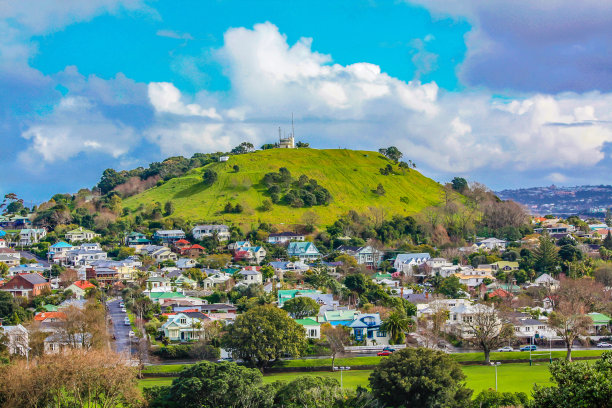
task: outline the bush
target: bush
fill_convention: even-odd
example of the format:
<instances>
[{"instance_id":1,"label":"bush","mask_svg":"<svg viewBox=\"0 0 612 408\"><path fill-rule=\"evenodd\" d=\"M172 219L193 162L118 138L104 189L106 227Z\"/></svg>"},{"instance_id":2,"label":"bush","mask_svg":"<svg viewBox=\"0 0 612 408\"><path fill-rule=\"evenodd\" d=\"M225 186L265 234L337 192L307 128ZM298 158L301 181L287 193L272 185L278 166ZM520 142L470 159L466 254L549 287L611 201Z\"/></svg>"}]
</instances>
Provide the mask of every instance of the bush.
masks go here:
<instances>
[{"instance_id":1,"label":"bush","mask_svg":"<svg viewBox=\"0 0 612 408\"><path fill-rule=\"evenodd\" d=\"M216 172L210 169L207 169L203 172L202 179L205 185L211 185L217 180L218 176Z\"/></svg>"},{"instance_id":2,"label":"bush","mask_svg":"<svg viewBox=\"0 0 612 408\"><path fill-rule=\"evenodd\" d=\"M482 390L472 402L474 408L489 408L512 407L516 407L527 406L528 400L528 396L522 392L515 393L507 392L500 392L493 390Z\"/></svg>"},{"instance_id":3,"label":"bush","mask_svg":"<svg viewBox=\"0 0 612 408\"><path fill-rule=\"evenodd\" d=\"M163 359L178 359L189 358L190 356L191 345L170 345L159 348L152 353Z\"/></svg>"},{"instance_id":4,"label":"bush","mask_svg":"<svg viewBox=\"0 0 612 408\"><path fill-rule=\"evenodd\" d=\"M214 346L203 341L199 341L191 345L189 352L189 356L196 359L201 360L216 360L220 358L220 349Z\"/></svg>"}]
</instances>

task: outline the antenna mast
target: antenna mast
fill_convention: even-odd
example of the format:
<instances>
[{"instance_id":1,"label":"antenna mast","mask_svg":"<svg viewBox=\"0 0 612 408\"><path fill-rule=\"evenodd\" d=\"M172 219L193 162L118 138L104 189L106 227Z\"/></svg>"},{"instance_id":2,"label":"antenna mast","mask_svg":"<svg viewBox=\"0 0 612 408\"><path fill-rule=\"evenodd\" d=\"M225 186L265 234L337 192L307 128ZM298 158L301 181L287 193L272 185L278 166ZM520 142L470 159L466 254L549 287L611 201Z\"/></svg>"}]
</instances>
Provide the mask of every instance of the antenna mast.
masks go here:
<instances>
[{"instance_id":1,"label":"antenna mast","mask_svg":"<svg viewBox=\"0 0 612 408\"><path fill-rule=\"evenodd\" d=\"M294 123L293 111L292 113L292 137L295 138Z\"/></svg>"}]
</instances>

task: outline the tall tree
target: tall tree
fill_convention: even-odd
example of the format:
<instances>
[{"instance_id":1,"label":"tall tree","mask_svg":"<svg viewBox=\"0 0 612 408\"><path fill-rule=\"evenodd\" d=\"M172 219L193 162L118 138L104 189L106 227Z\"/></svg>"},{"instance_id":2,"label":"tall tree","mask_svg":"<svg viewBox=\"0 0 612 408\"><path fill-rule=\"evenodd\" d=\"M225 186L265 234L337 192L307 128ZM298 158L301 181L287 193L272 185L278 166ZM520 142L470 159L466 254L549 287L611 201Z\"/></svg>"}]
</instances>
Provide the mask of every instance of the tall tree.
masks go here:
<instances>
[{"instance_id":1,"label":"tall tree","mask_svg":"<svg viewBox=\"0 0 612 408\"><path fill-rule=\"evenodd\" d=\"M490 360L490 351L508 342L508 340L514 337L514 329L512 324L504 323L500 312L493 307L482 304L477 304L473 306L476 312L470 314L464 321L465 326L469 329L470 333L467 340L483 350L485 359L485 364L489 364Z\"/></svg>"},{"instance_id":2,"label":"tall tree","mask_svg":"<svg viewBox=\"0 0 612 408\"><path fill-rule=\"evenodd\" d=\"M418 407L423 408L446 407L464 407L469 404L472 391L464 386L465 375L457 362L444 352L421 348L417 349L411 349L398 350L388 358L382 360L369 377L370 385L373 393L385 407Z\"/></svg>"},{"instance_id":3,"label":"tall tree","mask_svg":"<svg viewBox=\"0 0 612 408\"><path fill-rule=\"evenodd\" d=\"M224 347L237 358L242 359L249 364L263 370L271 363L286 355L299 356L306 344L304 329L287 315L285 311L273 306L257 306L238 316L234 324L230 326L223 340Z\"/></svg>"},{"instance_id":4,"label":"tall tree","mask_svg":"<svg viewBox=\"0 0 612 408\"><path fill-rule=\"evenodd\" d=\"M302 319L311 316L315 316L318 314L320 306L315 300L309 297L301 296L300 297L296 297L285 302L282 309L289 313L294 319Z\"/></svg>"},{"instance_id":5,"label":"tall tree","mask_svg":"<svg viewBox=\"0 0 612 408\"><path fill-rule=\"evenodd\" d=\"M533 254L535 268L538 272L545 273L554 274L559 262L559 258L556 246L551 238L546 233L539 237L539 243L538 247L534 249Z\"/></svg>"},{"instance_id":6,"label":"tall tree","mask_svg":"<svg viewBox=\"0 0 612 408\"><path fill-rule=\"evenodd\" d=\"M335 365L335 359L337 354L343 352L345 347L349 342L350 338L349 329L346 327L341 325L333 326L328 323L326 323L321 326L321 332L329 349L331 354L332 369Z\"/></svg>"},{"instance_id":7,"label":"tall tree","mask_svg":"<svg viewBox=\"0 0 612 408\"><path fill-rule=\"evenodd\" d=\"M396 311L388 316L383 322L380 329L390 333L393 344L402 344L405 338L404 333L409 330L410 323L410 319L404 315Z\"/></svg>"},{"instance_id":8,"label":"tall tree","mask_svg":"<svg viewBox=\"0 0 612 408\"><path fill-rule=\"evenodd\" d=\"M583 304L575 303L571 303L567 301L561 301L554 312L550 314L548 323L551 328L555 330L556 334L562 338L565 342L567 351L566 360L571 361L571 355L574 341L582 335L586 335L587 328L592 324L592 318L584 314L585 309Z\"/></svg>"}]
</instances>

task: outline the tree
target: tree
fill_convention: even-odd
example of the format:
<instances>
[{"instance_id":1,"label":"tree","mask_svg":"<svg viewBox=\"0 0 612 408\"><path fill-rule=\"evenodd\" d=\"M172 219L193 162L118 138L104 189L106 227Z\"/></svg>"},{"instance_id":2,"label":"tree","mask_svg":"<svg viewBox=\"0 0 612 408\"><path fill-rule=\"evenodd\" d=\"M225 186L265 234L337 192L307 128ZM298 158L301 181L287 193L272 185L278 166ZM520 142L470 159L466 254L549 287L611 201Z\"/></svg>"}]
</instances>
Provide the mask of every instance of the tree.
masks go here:
<instances>
[{"instance_id":1,"label":"tree","mask_svg":"<svg viewBox=\"0 0 612 408\"><path fill-rule=\"evenodd\" d=\"M172 381L172 385L158 388L149 393L149 407L154 408L177 408L224 407L252 407L261 406L254 402L261 397L260 390L263 384L263 376L259 371L228 362L214 363L202 361L181 371L178 378Z\"/></svg>"},{"instance_id":2,"label":"tree","mask_svg":"<svg viewBox=\"0 0 612 408\"><path fill-rule=\"evenodd\" d=\"M458 191L456 192L463 193L468 187L468 183L466 179L461 177L454 177L451 183L453 190Z\"/></svg>"},{"instance_id":3,"label":"tree","mask_svg":"<svg viewBox=\"0 0 612 408\"><path fill-rule=\"evenodd\" d=\"M311 316L315 316L318 314L320 306L315 300L309 297L302 296L287 300L281 308L291 315L292 318L297 319L302 319Z\"/></svg>"},{"instance_id":4,"label":"tree","mask_svg":"<svg viewBox=\"0 0 612 408\"><path fill-rule=\"evenodd\" d=\"M175 206L173 202L171 201L167 201L164 206L165 214L165 216L169 216L173 214L175 210Z\"/></svg>"},{"instance_id":5,"label":"tree","mask_svg":"<svg viewBox=\"0 0 612 408\"><path fill-rule=\"evenodd\" d=\"M60 285L63 289L69 286L73 283L78 280L78 272L74 269L70 268L66 268L59 276Z\"/></svg>"},{"instance_id":6,"label":"tree","mask_svg":"<svg viewBox=\"0 0 612 408\"><path fill-rule=\"evenodd\" d=\"M242 359L249 364L263 370L271 363L286 355L299 356L306 345L304 329L287 315L285 311L273 306L258 306L238 316L234 324L230 326L223 340L224 347L236 357Z\"/></svg>"},{"instance_id":7,"label":"tree","mask_svg":"<svg viewBox=\"0 0 612 408\"><path fill-rule=\"evenodd\" d=\"M390 314L383 322L380 329L389 332L391 336L391 340L393 344L402 344L404 341L404 332L408 331L410 324L410 319L404 315L396 311Z\"/></svg>"},{"instance_id":8,"label":"tree","mask_svg":"<svg viewBox=\"0 0 612 408\"><path fill-rule=\"evenodd\" d=\"M533 407L544 408L556 408L593 407L608 408L612 407L612 352L606 350L600 359L593 364L579 362L573 363L566 361L554 361L549 367L553 386L547 387L535 386L532 394L533 398Z\"/></svg>"},{"instance_id":9,"label":"tree","mask_svg":"<svg viewBox=\"0 0 612 408\"><path fill-rule=\"evenodd\" d=\"M565 340L567 352L566 360L571 362L571 354L574 340L580 336L585 335L587 330L592 324L592 318L584 314L584 305L566 301L560 301L558 307L550 314L548 323L551 328L555 330L556 334Z\"/></svg>"},{"instance_id":10,"label":"tree","mask_svg":"<svg viewBox=\"0 0 612 408\"><path fill-rule=\"evenodd\" d=\"M9 271L9 268L7 264L3 262L0 262L0 277L6 277Z\"/></svg>"},{"instance_id":11,"label":"tree","mask_svg":"<svg viewBox=\"0 0 612 408\"><path fill-rule=\"evenodd\" d=\"M262 202L261 209L262 211L267 212L272 210L273 208L273 204L271 200L269 199L264 199Z\"/></svg>"},{"instance_id":12,"label":"tree","mask_svg":"<svg viewBox=\"0 0 612 408\"><path fill-rule=\"evenodd\" d=\"M360 273L355 274L347 275L344 281L344 285L350 290L359 294L363 293L367 290L368 286L368 278L364 274Z\"/></svg>"},{"instance_id":13,"label":"tree","mask_svg":"<svg viewBox=\"0 0 612 408\"><path fill-rule=\"evenodd\" d=\"M370 386L374 395L387 407L419 407L423 408L444 407L464 407L469 403L472 391L464 386L465 376L459 364L444 352L421 348L415 349L402 349L382 360L369 377Z\"/></svg>"},{"instance_id":14,"label":"tree","mask_svg":"<svg viewBox=\"0 0 612 408\"><path fill-rule=\"evenodd\" d=\"M502 317L498 311L493 307L482 304L477 304L473 306L474 310L464 322L465 326L470 329L470 336L467 340L483 350L485 359L485 364L489 364L490 360L490 351L508 342L514 335L514 329L512 324L503 322Z\"/></svg>"},{"instance_id":15,"label":"tree","mask_svg":"<svg viewBox=\"0 0 612 408\"><path fill-rule=\"evenodd\" d=\"M323 377L304 376L293 380L287 383L282 382L278 382L279 387L274 399L274 407L314 407L339 408L352 405L346 405L346 400L350 391L345 391L340 388L339 382L335 378Z\"/></svg>"},{"instance_id":16,"label":"tree","mask_svg":"<svg viewBox=\"0 0 612 408\"><path fill-rule=\"evenodd\" d=\"M464 291L467 290L466 286L461 284L458 277L453 275L443 279L438 287L436 291L441 294L447 297L453 299L458 298L465 297Z\"/></svg>"},{"instance_id":17,"label":"tree","mask_svg":"<svg viewBox=\"0 0 612 408\"><path fill-rule=\"evenodd\" d=\"M583 253L574 245L565 244L561 247L558 252L559 257L564 261L569 262L579 261L583 259Z\"/></svg>"},{"instance_id":18,"label":"tree","mask_svg":"<svg viewBox=\"0 0 612 408\"><path fill-rule=\"evenodd\" d=\"M391 146L391 147L379 149L379 152L396 163L400 160L403 156L402 152L394 146Z\"/></svg>"},{"instance_id":19,"label":"tree","mask_svg":"<svg viewBox=\"0 0 612 408\"><path fill-rule=\"evenodd\" d=\"M534 265L538 272L553 274L558 264L559 256L558 258L557 249L554 243L546 233L539 238L539 246L533 251Z\"/></svg>"},{"instance_id":20,"label":"tree","mask_svg":"<svg viewBox=\"0 0 612 408\"><path fill-rule=\"evenodd\" d=\"M205 169L202 175L202 179L205 185L212 185L217 180L218 176L216 172L210 169Z\"/></svg>"},{"instance_id":21,"label":"tree","mask_svg":"<svg viewBox=\"0 0 612 408\"><path fill-rule=\"evenodd\" d=\"M593 274L596 281L601 283L607 287L612 286L612 264L605 264L600 266L595 270Z\"/></svg>"},{"instance_id":22,"label":"tree","mask_svg":"<svg viewBox=\"0 0 612 408\"><path fill-rule=\"evenodd\" d=\"M274 268L270 265L265 265L261 267L260 272L261 273L264 280L268 280L274 277L275 276L275 272Z\"/></svg>"},{"instance_id":23,"label":"tree","mask_svg":"<svg viewBox=\"0 0 612 408\"><path fill-rule=\"evenodd\" d=\"M602 243L604 248L608 250L612 250L612 234L608 233L604 239Z\"/></svg>"},{"instance_id":24,"label":"tree","mask_svg":"<svg viewBox=\"0 0 612 408\"><path fill-rule=\"evenodd\" d=\"M375 193L380 196L382 196L386 194L386 192L382 184L380 183L379 183L375 190Z\"/></svg>"},{"instance_id":25,"label":"tree","mask_svg":"<svg viewBox=\"0 0 612 408\"><path fill-rule=\"evenodd\" d=\"M332 369L335 364L335 359L337 354L344 351L344 347L349 343L350 337L350 330L346 327L342 325L333 326L328 323L326 323L321 326L321 333L324 337L326 343L331 353L331 357Z\"/></svg>"},{"instance_id":26,"label":"tree","mask_svg":"<svg viewBox=\"0 0 612 408\"><path fill-rule=\"evenodd\" d=\"M240 167L238 165L234 165L233 168L234 172L237 173L240 171Z\"/></svg>"}]
</instances>

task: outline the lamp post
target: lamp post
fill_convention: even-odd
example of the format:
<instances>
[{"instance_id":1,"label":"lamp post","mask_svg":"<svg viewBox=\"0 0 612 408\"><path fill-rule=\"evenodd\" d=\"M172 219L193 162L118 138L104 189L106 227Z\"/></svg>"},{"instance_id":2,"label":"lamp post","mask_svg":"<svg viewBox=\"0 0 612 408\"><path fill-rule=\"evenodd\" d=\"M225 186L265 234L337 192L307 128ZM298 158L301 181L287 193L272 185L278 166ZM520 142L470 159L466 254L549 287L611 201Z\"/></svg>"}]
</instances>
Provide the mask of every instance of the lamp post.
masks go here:
<instances>
[{"instance_id":1,"label":"lamp post","mask_svg":"<svg viewBox=\"0 0 612 408\"><path fill-rule=\"evenodd\" d=\"M342 367L338 366L333 368L334 371L340 371L341 375L341 390L343 387L343 371L348 370L350 370L351 367Z\"/></svg>"},{"instance_id":2,"label":"lamp post","mask_svg":"<svg viewBox=\"0 0 612 408\"><path fill-rule=\"evenodd\" d=\"M495 367L495 388L496 392L498 388L498 380L497 369L500 364L501 366L501 362L491 362L490 364Z\"/></svg>"}]
</instances>

